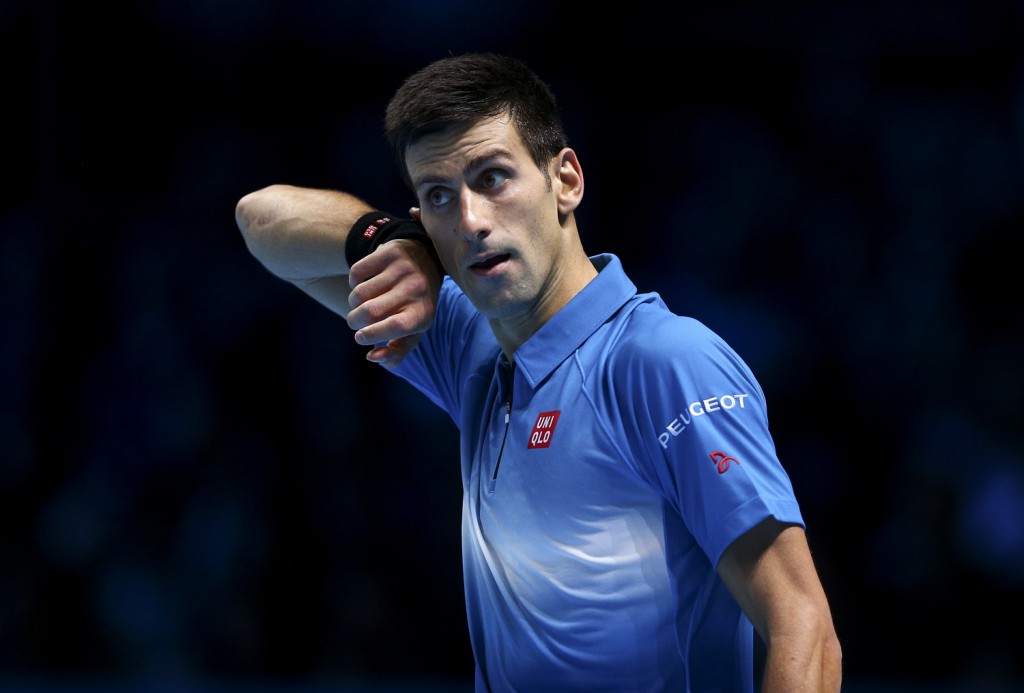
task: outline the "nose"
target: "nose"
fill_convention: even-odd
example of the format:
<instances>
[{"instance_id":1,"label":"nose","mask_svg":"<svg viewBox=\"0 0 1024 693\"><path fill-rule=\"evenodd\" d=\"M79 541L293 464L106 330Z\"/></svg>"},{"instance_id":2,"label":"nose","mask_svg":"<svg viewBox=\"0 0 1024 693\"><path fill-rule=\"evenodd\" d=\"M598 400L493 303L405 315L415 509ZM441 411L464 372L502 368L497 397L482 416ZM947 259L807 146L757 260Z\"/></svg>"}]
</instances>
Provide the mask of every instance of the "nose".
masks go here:
<instances>
[{"instance_id":1,"label":"nose","mask_svg":"<svg viewBox=\"0 0 1024 693\"><path fill-rule=\"evenodd\" d=\"M486 203L471 189L465 188L460 192L459 203L459 215L458 226L453 232L467 241L471 241L485 237L489 233L484 218L486 211L485 207Z\"/></svg>"}]
</instances>

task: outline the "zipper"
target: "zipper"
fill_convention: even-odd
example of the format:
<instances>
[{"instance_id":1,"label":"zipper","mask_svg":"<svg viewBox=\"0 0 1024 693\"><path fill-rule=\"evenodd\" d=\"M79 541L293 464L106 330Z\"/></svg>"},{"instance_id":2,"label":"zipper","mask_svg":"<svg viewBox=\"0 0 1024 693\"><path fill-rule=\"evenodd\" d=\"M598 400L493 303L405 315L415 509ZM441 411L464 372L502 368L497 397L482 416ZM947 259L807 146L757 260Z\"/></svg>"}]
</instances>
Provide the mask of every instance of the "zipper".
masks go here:
<instances>
[{"instance_id":1,"label":"zipper","mask_svg":"<svg viewBox=\"0 0 1024 693\"><path fill-rule=\"evenodd\" d=\"M505 429L497 460L495 466L492 481L497 479L498 471L502 458L503 452L509 429L510 415L512 407L511 392L509 398L506 403L505 418Z\"/></svg>"},{"instance_id":2,"label":"zipper","mask_svg":"<svg viewBox=\"0 0 1024 693\"><path fill-rule=\"evenodd\" d=\"M505 427L504 432L492 478L492 483L496 480L509 430L511 410L512 411L514 383L515 362L507 363L509 367L501 369L501 373L507 387L508 396L505 405L505 414L504 419Z\"/></svg>"}]
</instances>

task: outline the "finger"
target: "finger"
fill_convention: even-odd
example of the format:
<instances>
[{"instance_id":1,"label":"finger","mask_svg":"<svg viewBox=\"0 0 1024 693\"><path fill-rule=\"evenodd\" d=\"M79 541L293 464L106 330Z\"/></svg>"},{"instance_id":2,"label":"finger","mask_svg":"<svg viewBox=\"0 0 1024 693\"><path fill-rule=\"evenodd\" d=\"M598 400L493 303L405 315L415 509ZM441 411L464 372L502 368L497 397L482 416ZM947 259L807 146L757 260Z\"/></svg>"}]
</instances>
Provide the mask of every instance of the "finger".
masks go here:
<instances>
[{"instance_id":1,"label":"finger","mask_svg":"<svg viewBox=\"0 0 1024 693\"><path fill-rule=\"evenodd\" d=\"M350 309L347 319L350 328L357 331L373 326L401 313L410 307L410 300L407 295L393 285L382 283L378 286L369 287L370 281L353 290L349 296ZM379 341L401 335L386 335L378 333L374 335Z\"/></svg>"},{"instance_id":2,"label":"finger","mask_svg":"<svg viewBox=\"0 0 1024 693\"><path fill-rule=\"evenodd\" d=\"M415 328L420 321L416 319L414 310L407 310L389 316L356 329L354 338L357 343L364 346L380 344L408 336L413 336L415 329L417 333L425 328Z\"/></svg>"},{"instance_id":3,"label":"finger","mask_svg":"<svg viewBox=\"0 0 1024 693\"><path fill-rule=\"evenodd\" d=\"M397 269L390 269L354 288L349 296L348 325L355 331L365 331L358 339L375 343L421 331L429 326L429 316L433 308L433 288L428 280L419 275L404 273Z\"/></svg>"},{"instance_id":4,"label":"finger","mask_svg":"<svg viewBox=\"0 0 1024 693\"><path fill-rule=\"evenodd\" d=\"M421 335L417 334L395 339L390 341L386 344L375 347L368 352L366 356L367 360L380 364L390 369L396 367L404 358L415 347L419 340Z\"/></svg>"},{"instance_id":5,"label":"finger","mask_svg":"<svg viewBox=\"0 0 1024 693\"><path fill-rule=\"evenodd\" d=\"M366 359L371 362L383 364L387 362L390 352L388 345L382 345L373 348L367 352Z\"/></svg>"},{"instance_id":6,"label":"finger","mask_svg":"<svg viewBox=\"0 0 1024 693\"><path fill-rule=\"evenodd\" d=\"M349 285L352 289L387 270L396 258L392 249L387 249L385 243L352 265L349 270Z\"/></svg>"},{"instance_id":7,"label":"finger","mask_svg":"<svg viewBox=\"0 0 1024 693\"><path fill-rule=\"evenodd\" d=\"M353 289L363 283L377 274L379 270L375 271L375 262L372 260L373 252L358 261L350 267L348 277L349 286Z\"/></svg>"},{"instance_id":8,"label":"finger","mask_svg":"<svg viewBox=\"0 0 1024 693\"><path fill-rule=\"evenodd\" d=\"M362 265L360 275L368 268L374 273L354 284L350 274L350 281L351 291L348 298L350 311L355 310L372 301L388 296L392 297L392 303L377 303L373 308L373 312L380 316L386 311L393 310L400 297L395 291L407 272L407 268L395 263L377 265L372 264Z\"/></svg>"},{"instance_id":9,"label":"finger","mask_svg":"<svg viewBox=\"0 0 1024 693\"><path fill-rule=\"evenodd\" d=\"M387 294L390 289L394 287L394 280L385 275L377 274L352 286L348 298L348 302L350 311L358 309L370 301L378 298ZM350 276L350 286L352 281Z\"/></svg>"}]
</instances>

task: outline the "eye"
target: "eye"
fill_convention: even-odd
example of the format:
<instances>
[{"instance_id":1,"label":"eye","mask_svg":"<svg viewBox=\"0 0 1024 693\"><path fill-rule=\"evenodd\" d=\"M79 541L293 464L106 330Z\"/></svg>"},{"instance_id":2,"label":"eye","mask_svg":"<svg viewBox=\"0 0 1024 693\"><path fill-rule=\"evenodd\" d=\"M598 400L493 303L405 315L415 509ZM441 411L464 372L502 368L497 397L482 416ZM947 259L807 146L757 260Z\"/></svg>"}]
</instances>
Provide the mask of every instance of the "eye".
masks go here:
<instances>
[{"instance_id":1,"label":"eye","mask_svg":"<svg viewBox=\"0 0 1024 693\"><path fill-rule=\"evenodd\" d=\"M508 175L503 171L496 169L489 169L482 174L480 178L481 187L485 189L491 189L498 186L508 179Z\"/></svg>"},{"instance_id":2,"label":"eye","mask_svg":"<svg viewBox=\"0 0 1024 693\"><path fill-rule=\"evenodd\" d=\"M426 199L431 206L436 208L447 204L453 197L452 192L444 188L436 187L429 190L426 195Z\"/></svg>"}]
</instances>

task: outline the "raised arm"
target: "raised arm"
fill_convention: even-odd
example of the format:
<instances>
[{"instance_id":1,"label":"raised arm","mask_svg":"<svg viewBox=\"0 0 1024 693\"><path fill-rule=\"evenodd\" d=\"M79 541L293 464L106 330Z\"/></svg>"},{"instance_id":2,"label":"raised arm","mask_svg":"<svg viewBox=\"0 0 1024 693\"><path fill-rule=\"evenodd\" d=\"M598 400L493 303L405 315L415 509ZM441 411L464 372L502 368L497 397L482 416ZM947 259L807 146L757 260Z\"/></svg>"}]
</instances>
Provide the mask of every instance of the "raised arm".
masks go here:
<instances>
[{"instance_id":1,"label":"raised arm","mask_svg":"<svg viewBox=\"0 0 1024 693\"><path fill-rule=\"evenodd\" d=\"M237 203L235 213L236 221L250 252L274 275L292 283L333 311L345 318L349 312L349 270L344 251L348 230L359 217L373 208L348 193L283 185L273 185L243 196Z\"/></svg>"},{"instance_id":2,"label":"raised arm","mask_svg":"<svg viewBox=\"0 0 1024 693\"><path fill-rule=\"evenodd\" d=\"M374 208L361 199L344 192L276 184L247 194L238 201L235 212L236 222L251 253L274 275L291 283L334 312L346 318L359 344L373 346L366 358L393 368L417 342L420 334L432 324L442 277L422 243L406 239L396 239L383 244L350 268L346 260L345 245L349 230L358 219Z\"/></svg>"},{"instance_id":3,"label":"raised arm","mask_svg":"<svg viewBox=\"0 0 1024 693\"><path fill-rule=\"evenodd\" d=\"M839 693L841 685L841 650L826 596L817 574L803 528L784 524L768 519L736 540L724 553L717 570L766 645L765 671L761 689L764 693Z\"/></svg>"}]
</instances>

